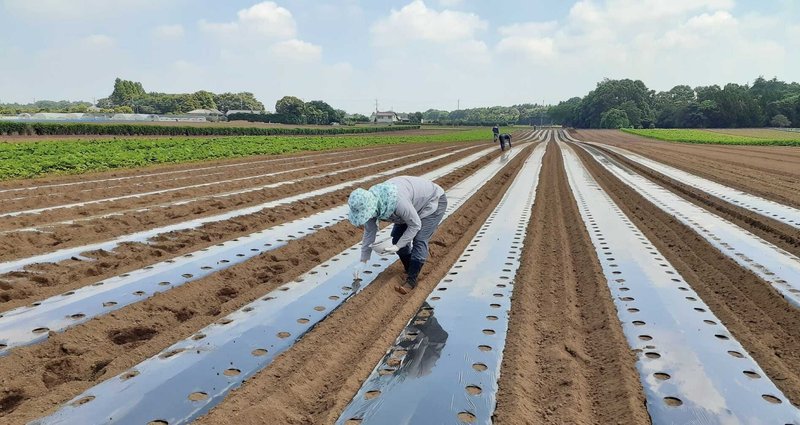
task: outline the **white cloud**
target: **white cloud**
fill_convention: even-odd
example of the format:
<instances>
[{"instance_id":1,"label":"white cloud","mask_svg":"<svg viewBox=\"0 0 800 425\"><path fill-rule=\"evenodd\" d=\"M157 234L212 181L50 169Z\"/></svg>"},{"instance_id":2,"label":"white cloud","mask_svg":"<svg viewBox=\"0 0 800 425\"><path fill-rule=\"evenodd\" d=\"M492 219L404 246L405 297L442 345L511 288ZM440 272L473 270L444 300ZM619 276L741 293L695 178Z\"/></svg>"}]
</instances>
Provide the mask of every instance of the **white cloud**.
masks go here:
<instances>
[{"instance_id":1,"label":"white cloud","mask_svg":"<svg viewBox=\"0 0 800 425\"><path fill-rule=\"evenodd\" d=\"M545 22L536 22L516 23L502 26L498 29L498 33L503 36L525 36L538 37L544 34L550 33L558 28L558 21L547 21Z\"/></svg>"},{"instance_id":2,"label":"white cloud","mask_svg":"<svg viewBox=\"0 0 800 425\"><path fill-rule=\"evenodd\" d=\"M601 2L593 0L580 0L572 7L569 13L569 19L577 23L616 25L637 25L643 22L661 21L683 16L700 11L730 10L734 7L734 0L672 0L668 1L658 0L608 0Z\"/></svg>"},{"instance_id":3,"label":"white cloud","mask_svg":"<svg viewBox=\"0 0 800 425\"><path fill-rule=\"evenodd\" d=\"M115 40L111 37L103 34L94 34L84 38L81 40L83 44L89 47L106 48L112 47L116 44Z\"/></svg>"},{"instance_id":4,"label":"white cloud","mask_svg":"<svg viewBox=\"0 0 800 425\"><path fill-rule=\"evenodd\" d=\"M791 41L796 44L800 44L800 25L791 25L786 27L786 32L787 38Z\"/></svg>"},{"instance_id":5,"label":"white cloud","mask_svg":"<svg viewBox=\"0 0 800 425\"><path fill-rule=\"evenodd\" d=\"M183 26L179 24L173 25L164 25L156 27L152 31L152 35L156 38L162 40L175 40L183 38L185 34L185 31Z\"/></svg>"},{"instance_id":6,"label":"white cloud","mask_svg":"<svg viewBox=\"0 0 800 425\"><path fill-rule=\"evenodd\" d=\"M704 13L690 18L686 23L675 29L667 31L661 39L657 41L656 46L661 48L678 49L688 49L707 48L720 41L720 38L731 36L731 32L735 31L739 22L727 11L718 11L713 14Z\"/></svg>"},{"instance_id":7,"label":"white cloud","mask_svg":"<svg viewBox=\"0 0 800 425\"><path fill-rule=\"evenodd\" d=\"M258 37L278 39L286 39L295 37L297 31L295 21L290 11L270 1L266 1L254 5L249 8L240 10L237 15L237 20L232 22L216 23L202 20L199 24L201 30L220 36L235 38L248 37Z\"/></svg>"},{"instance_id":8,"label":"white cloud","mask_svg":"<svg viewBox=\"0 0 800 425\"><path fill-rule=\"evenodd\" d=\"M224 63L240 63L246 67L248 63L252 63L254 55L261 55L265 61L318 62L322 56L322 47L297 38L297 25L291 12L271 1L265 1L241 10L237 14L237 20L231 22L213 23L205 21L199 21L200 30L219 38L236 42L223 44L219 54L225 57Z\"/></svg>"},{"instance_id":9,"label":"white cloud","mask_svg":"<svg viewBox=\"0 0 800 425\"><path fill-rule=\"evenodd\" d=\"M321 47L307 42L295 39L290 39L274 44L270 49L271 53L278 59L298 62L313 62L321 59L322 51Z\"/></svg>"},{"instance_id":10,"label":"white cloud","mask_svg":"<svg viewBox=\"0 0 800 425\"><path fill-rule=\"evenodd\" d=\"M511 36L502 39L497 46L498 51L504 53L515 53L522 54L534 59L538 58L542 58L546 59L552 57L555 53L555 43L553 39L548 37L541 38L517 36Z\"/></svg>"},{"instance_id":11,"label":"white cloud","mask_svg":"<svg viewBox=\"0 0 800 425\"><path fill-rule=\"evenodd\" d=\"M477 33L488 28L488 23L475 14L448 10L438 11L427 7L423 0L415 0L399 10L392 9L389 16L376 22L371 28L375 44L381 46L404 45L417 41L423 41L439 43L458 41L469 41L474 38Z\"/></svg>"},{"instance_id":12,"label":"white cloud","mask_svg":"<svg viewBox=\"0 0 800 425\"><path fill-rule=\"evenodd\" d=\"M547 59L555 55L556 51L555 42L554 38L548 35L558 28L558 24L555 20L554 21L540 22L517 23L501 27L497 32L503 37L497 44L496 48L499 53L514 55L519 54L532 60Z\"/></svg>"},{"instance_id":13,"label":"white cloud","mask_svg":"<svg viewBox=\"0 0 800 425\"><path fill-rule=\"evenodd\" d=\"M452 7L459 6L464 3L464 0L438 0L439 4L444 7Z\"/></svg>"},{"instance_id":14,"label":"white cloud","mask_svg":"<svg viewBox=\"0 0 800 425\"><path fill-rule=\"evenodd\" d=\"M112 1L106 0L0 0L0 4L11 14L21 17L36 19L59 20L90 20L100 17L128 15L133 12L148 10L163 4L162 0L116 0Z\"/></svg>"}]
</instances>

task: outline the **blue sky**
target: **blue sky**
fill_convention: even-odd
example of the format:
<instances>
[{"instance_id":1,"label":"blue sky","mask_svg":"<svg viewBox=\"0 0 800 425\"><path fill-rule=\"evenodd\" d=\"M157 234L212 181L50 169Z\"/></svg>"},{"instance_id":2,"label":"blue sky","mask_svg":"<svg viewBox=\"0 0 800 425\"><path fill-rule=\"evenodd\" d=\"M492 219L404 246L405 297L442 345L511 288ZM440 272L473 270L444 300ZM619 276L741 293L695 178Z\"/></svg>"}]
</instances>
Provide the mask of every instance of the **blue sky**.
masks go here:
<instances>
[{"instance_id":1,"label":"blue sky","mask_svg":"<svg viewBox=\"0 0 800 425\"><path fill-rule=\"evenodd\" d=\"M439 108L469 107L544 101L551 103L588 92L601 78L636 78L661 91L678 84L704 85L731 82L745 83L760 75L796 81L800 64L800 2L789 0L505 0L278 0L274 1L229 0L0 0L0 102L28 102L36 98L87 100L108 96L115 76L141 81L148 91L189 92L204 89L215 91L252 91L271 109L278 98L291 93L307 100L320 99L352 112L370 112L377 97L381 109L412 111Z\"/></svg>"}]
</instances>

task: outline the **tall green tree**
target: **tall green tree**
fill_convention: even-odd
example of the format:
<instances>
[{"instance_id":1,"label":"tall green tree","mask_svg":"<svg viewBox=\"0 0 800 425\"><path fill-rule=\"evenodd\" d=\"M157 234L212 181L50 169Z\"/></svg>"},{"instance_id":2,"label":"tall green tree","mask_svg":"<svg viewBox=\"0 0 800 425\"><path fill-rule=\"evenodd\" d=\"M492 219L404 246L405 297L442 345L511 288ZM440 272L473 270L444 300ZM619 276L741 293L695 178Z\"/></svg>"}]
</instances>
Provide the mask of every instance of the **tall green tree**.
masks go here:
<instances>
[{"instance_id":1,"label":"tall green tree","mask_svg":"<svg viewBox=\"0 0 800 425\"><path fill-rule=\"evenodd\" d=\"M620 109L612 108L601 114L600 128L613 129L625 128L630 127L631 123L627 114L624 110Z\"/></svg>"},{"instance_id":2,"label":"tall green tree","mask_svg":"<svg viewBox=\"0 0 800 425\"><path fill-rule=\"evenodd\" d=\"M290 124L300 124L304 123L304 115L305 103L299 98L292 96L285 96L276 102L275 110L277 114L283 115Z\"/></svg>"},{"instance_id":3,"label":"tall green tree","mask_svg":"<svg viewBox=\"0 0 800 425\"><path fill-rule=\"evenodd\" d=\"M117 78L115 81L113 92L109 98L112 106L132 106L134 100L142 97L146 95L146 93L141 83Z\"/></svg>"},{"instance_id":4,"label":"tall green tree","mask_svg":"<svg viewBox=\"0 0 800 425\"><path fill-rule=\"evenodd\" d=\"M781 114L777 114L779 115L776 115L771 119L770 124L775 127L788 127L791 125L791 121L785 116Z\"/></svg>"},{"instance_id":5,"label":"tall green tree","mask_svg":"<svg viewBox=\"0 0 800 425\"><path fill-rule=\"evenodd\" d=\"M264 111L265 109L263 104L254 97L253 93L247 92L243 92L239 93L224 93L214 95L214 101L220 111L225 112L232 110L243 110Z\"/></svg>"}]
</instances>

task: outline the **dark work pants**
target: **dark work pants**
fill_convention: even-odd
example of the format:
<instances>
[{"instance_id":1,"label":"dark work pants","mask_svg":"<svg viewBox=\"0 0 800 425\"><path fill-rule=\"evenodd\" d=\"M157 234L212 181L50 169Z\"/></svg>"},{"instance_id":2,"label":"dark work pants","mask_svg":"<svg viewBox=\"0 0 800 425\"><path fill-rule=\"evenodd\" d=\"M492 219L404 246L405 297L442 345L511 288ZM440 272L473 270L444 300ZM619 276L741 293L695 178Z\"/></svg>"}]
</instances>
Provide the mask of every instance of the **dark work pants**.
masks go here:
<instances>
[{"instance_id":1,"label":"dark work pants","mask_svg":"<svg viewBox=\"0 0 800 425\"><path fill-rule=\"evenodd\" d=\"M428 245L430 238L441 222L447 207L447 200L445 195L442 195L439 200L438 207L434 213L426 217L421 219L421 228L414 238L411 246L401 247L397 253L402 262L410 280L415 284L419 270L427 259L429 254L429 249ZM391 234L393 243L396 244L407 228L407 224L394 224Z\"/></svg>"}]
</instances>

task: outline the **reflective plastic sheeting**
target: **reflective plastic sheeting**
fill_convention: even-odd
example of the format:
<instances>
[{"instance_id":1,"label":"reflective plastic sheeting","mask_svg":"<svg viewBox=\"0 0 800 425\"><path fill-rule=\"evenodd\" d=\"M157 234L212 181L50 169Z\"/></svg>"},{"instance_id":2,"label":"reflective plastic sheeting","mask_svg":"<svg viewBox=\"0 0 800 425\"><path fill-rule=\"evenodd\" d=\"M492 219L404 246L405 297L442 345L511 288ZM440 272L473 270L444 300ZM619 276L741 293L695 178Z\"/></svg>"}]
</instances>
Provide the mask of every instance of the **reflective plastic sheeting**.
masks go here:
<instances>
[{"instance_id":1,"label":"reflective plastic sheeting","mask_svg":"<svg viewBox=\"0 0 800 425\"><path fill-rule=\"evenodd\" d=\"M490 423L496 401L495 396L507 329L511 298L523 242L534 201L546 144L540 144L528 159L503 198L443 280L436 287L373 371L336 423L342 425L357 422L364 425Z\"/></svg>"},{"instance_id":2,"label":"reflective plastic sheeting","mask_svg":"<svg viewBox=\"0 0 800 425\"><path fill-rule=\"evenodd\" d=\"M66 404L53 415L33 421L31 425L90 423L94 425L107 424L146 424L152 421L165 421L170 425L187 424L223 400L228 392L271 363L275 357L290 347L307 332L352 296L373 282L377 275L396 261L396 257L380 258L370 262L362 280L354 281L352 277L353 268L359 261L360 243L316 267L296 280L283 286L198 332L193 336L177 343L126 372L96 385ZM518 154L518 150L494 160L447 192L449 202L445 217L453 213L490 179L504 168L508 160ZM378 233L378 239L388 237L391 231L389 227Z\"/></svg>"},{"instance_id":3,"label":"reflective plastic sheeting","mask_svg":"<svg viewBox=\"0 0 800 425\"><path fill-rule=\"evenodd\" d=\"M202 278L248 260L265 252L280 248L293 239L298 239L335 224L345 219L348 206L344 205L197 251L136 270L37 302L30 306L21 307L4 313L0 318L0 356L8 353L11 348L37 343L47 339L49 331L59 332L129 305L146 299L156 294ZM469 164L480 156L475 154L425 174L421 176L434 180Z\"/></svg>"},{"instance_id":4,"label":"reflective plastic sheeting","mask_svg":"<svg viewBox=\"0 0 800 425\"><path fill-rule=\"evenodd\" d=\"M100 250L111 250L126 242L146 242L151 238L160 234L197 228L205 224L227 220L238 217L255 213L268 208L272 208L332 192L380 177L394 174L462 152L472 148L464 148L372 175L280 199L207 217L200 218L152 229L121 236L112 240L70 248L66 248L53 252L16 260L0 263L0 274L22 270L27 266L38 263L52 263L68 259L89 251ZM465 165L489 153L494 149L485 149L453 164Z\"/></svg>"},{"instance_id":5,"label":"reflective plastic sheeting","mask_svg":"<svg viewBox=\"0 0 800 425\"><path fill-rule=\"evenodd\" d=\"M590 142L584 142L594 146L601 146L630 160L660 173L677 181L690 186L714 196L732 204L786 224L800 230L800 209L795 208L735 189L653 160L621 148Z\"/></svg>"},{"instance_id":6,"label":"reflective plastic sheeting","mask_svg":"<svg viewBox=\"0 0 800 425\"><path fill-rule=\"evenodd\" d=\"M722 253L771 284L782 296L796 308L800 308L800 258L766 241L744 229L686 200L635 172L612 158L605 153L591 146L581 145L598 163L659 208L694 230Z\"/></svg>"},{"instance_id":7,"label":"reflective plastic sheeting","mask_svg":"<svg viewBox=\"0 0 800 425\"><path fill-rule=\"evenodd\" d=\"M606 277L627 341L637 355L637 367L646 397L648 411L654 424L800 424L800 412L790 402L677 271L627 217L590 175L572 149L559 141L570 186Z\"/></svg>"}]
</instances>

